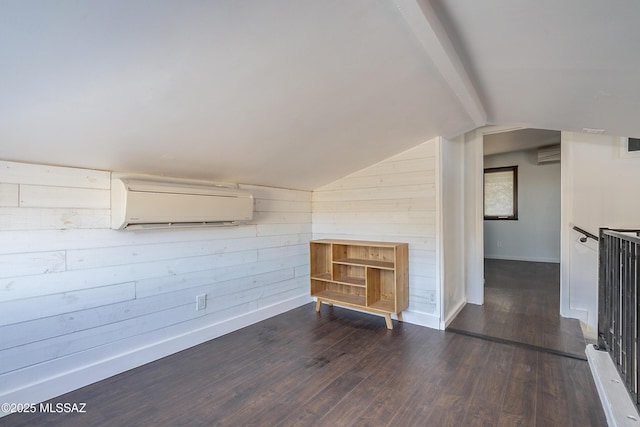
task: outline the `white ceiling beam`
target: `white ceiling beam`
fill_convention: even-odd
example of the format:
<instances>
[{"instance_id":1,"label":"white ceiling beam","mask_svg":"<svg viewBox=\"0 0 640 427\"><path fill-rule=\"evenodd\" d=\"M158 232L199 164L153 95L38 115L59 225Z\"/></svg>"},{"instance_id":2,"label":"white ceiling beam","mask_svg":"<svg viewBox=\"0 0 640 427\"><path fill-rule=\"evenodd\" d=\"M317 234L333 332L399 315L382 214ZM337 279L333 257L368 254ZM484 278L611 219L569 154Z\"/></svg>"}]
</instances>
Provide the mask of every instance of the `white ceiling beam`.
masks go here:
<instances>
[{"instance_id":1,"label":"white ceiling beam","mask_svg":"<svg viewBox=\"0 0 640 427\"><path fill-rule=\"evenodd\" d=\"M428 0L393 0L396 6L416 37L424 48L427 54L434 62L440 73L459 100L477 127L485 126L487 122L487 115L474 86L448 35Z\"/></svg>"}]
</instances>

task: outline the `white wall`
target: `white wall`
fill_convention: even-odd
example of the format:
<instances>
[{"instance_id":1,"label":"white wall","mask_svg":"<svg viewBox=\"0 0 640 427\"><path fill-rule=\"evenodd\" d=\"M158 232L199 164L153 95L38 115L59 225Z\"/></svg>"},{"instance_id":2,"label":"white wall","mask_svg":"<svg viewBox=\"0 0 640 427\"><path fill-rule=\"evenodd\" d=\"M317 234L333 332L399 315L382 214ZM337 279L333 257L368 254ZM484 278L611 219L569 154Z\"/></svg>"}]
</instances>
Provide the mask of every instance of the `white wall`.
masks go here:
<instances>
[{"instance_id":1,"label":"white wall","mask_svg":"<svg viewBox=\"0 0 640 427\"><path fill-rule=\"evenodd\" d=\"M483 236L484 232L483 219L483 135L494 132L494 127L475 130L464 135L464 251L465 286L467 302L480 305L484 303L484 257ZM495 132L503 131L503 128L496 128Z\"/></svg>"},{"instance_id":2,"label":"white wall","mask_svg":"<svg viewBox=\"0 0 640 427\"><path fill-rule=\"evenodd\" d=\"M640 229L640 199L638 195L638 185L640 181L640 158L620 158L619 153L618 138L600 135L562 132L562 177L563 185L561 295L561 315L578 318L587 326L587 333L592 337L596 337L597 325L597 271L598 267L597 244L590 239L585 245L579 241L580 235L570 229L575 225L597 235L600 227Z\"/></svg>"},{"instance_id":3,"label":"white wall","mask_svg":"<svg viewBox=\"0 0 640 427\"><path fill-rule=\"evenodd\" d=\"M109 230L110 172L33 165L0 161L0 338L0 402L38 402L199 343L308 302L308 242L311 236L311 192L242 185L256 197L254 222L240 227L136 232ZM208 295L206 311L196 311L195 296L204 293Z\"/></svg>"},{"instance_id":4,"label":"white wall","mask_svg":"<svg viewBox=\"0 0 640 427\"><path fill-rule=\"evenodd\" d=\"M464 163L464 138L463 136L450 141L441 137L440 152L440 192L441 208L438 213L442 216L442 228L440 241L442 246L440 261L442 265L442 303L441 328L445 328L456 316L466 303L465 274L465 220L464 187L465 174Z\"/></svg>"},{"instance_id":5,"label":"white wall","mask_svg":"<svg viewBox=\"0 0 640 427\"><path fill-rule=\"evenodd\" d=\"M518 165L518 220L484 220L484 256L488 258L542 262L560 262L560 243L561 189L560 163L537 164L537 150L527 150L484 156L484 167L488 168Z\"/></svg>"},{"instance_id":6,"label":"white wall","mask_svg":"<svg viewBox=\"0 0 640 427\"><path fill-rule=\"evenodd\" d=\"M406 321L438 328L440 313L436 247L436 178L436 147L440 138L436 138L409 150L313 191L313 238L339 238L405 242L409 243L409 310L403 315Z\"/></svg>"}]
</instances>

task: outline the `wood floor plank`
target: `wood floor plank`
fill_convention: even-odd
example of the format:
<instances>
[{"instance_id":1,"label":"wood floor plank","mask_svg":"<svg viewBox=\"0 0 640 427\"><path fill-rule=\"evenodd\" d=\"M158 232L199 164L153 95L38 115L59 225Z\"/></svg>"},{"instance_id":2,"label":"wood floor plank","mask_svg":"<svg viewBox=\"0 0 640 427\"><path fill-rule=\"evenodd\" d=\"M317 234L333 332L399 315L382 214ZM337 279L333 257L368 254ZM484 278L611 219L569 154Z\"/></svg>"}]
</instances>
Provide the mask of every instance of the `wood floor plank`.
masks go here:
<instances>
[{"instance_id":1,"label":"wood floor plank","mask_svg":"<svg viewBox=\"0 0 640 427\"><path fill-rule=\"evenodd\" d=\"M540 368L538 371L538 380L536 414L536 419L539 425L572 425L568 401L564 396L571 391L566 388L566 384L562 380L562 358L558 357L545 357L545 355L540 355Z\"/></svg>"},{"instance_id":2,"label":"wood floor plank","mask_svg":"<svg viewBox=\"0 0 640 427\"><path fill-rule=\"evenodd\" d=\"M382 318L337 307L323 309L318 316L312 303L281 315L56 398L51 402L87 402L87 414L13 414L0 420L2 426L85 426L89 425L146 426L152 425L227 426L290 426L294 425L343 426L440 426L523 425L604 426L605 418L586 362L403 323L388 331Z\"/></svg>"},{"instance_id":3,"label":"wood floor plank","mask_svg":"<svg viewBox=\"0 0 640 427\"><path fill-rule=\"evenodd\" d=\"M388 385L385 390L374 399L368 407L365 414L353 425L394 425L398 419L411 418L402 412L407 406L411 407L411 400L415 397L423 399L427 402L433 399L432 395L425 396L421 393L421 389L425 383L439 384L441 380L436 374L442 371L445 378L458 370L461 358L456 355L454 348L459 348L454 335L439 334L435 340L431 339L423 348L417 348L417 352L411 352L401 358L401 362L398 368L399 372ZM431 373L427 381L420 375L416 375L417 371ZM450 359L444 356L446 354L452 355Z\"/></svg>"},{"instance_id":4,"label":"wood floor plank","mask_svg":"<svg viewBox=\"0 0 640 427\"><path fill-rule=\"evenodd\" d=\"M257 417L264 421L266 414L260 414L265 406L263 401L278 402L283 395L284 387L278 386L283 383L289 383L296 389L289 402L293 403L285 414L289 416L301 407L300 403L303 402L306 409L312 408L311 403L325 389L334 387L342 382L341 377L352 375L353 367L364 355L368 354L366 350L380 339L381 335L372 331L352 329L351 333L337 343L323 350L320 347L312 358L302 356L295 365L291 365L280 380L267 382L269 388L262 393L259 398L245 401L241 411L234 411L229 414L235 422L251 424ZM293 377L303 387L295 387L289 380ZM283 416L282 407L279 407L278 422ZM314 384L315 387L305 387L309 383ZM363 377L359 377L358 381L362 381ZM226 419L222 419L223 424Z\"/></svg>"},{"instance_id":5,"label":"wood floor plank","mask_svg":"<svg viewBox=\"0 0 640 427\"><path fill-rule=\"evenodd\" d=\"M416 348L412 356L411 344L415 342L424 343L425 347L430 342L429 337L420 340L420 331L414 328L405 328L401 325L394 329L392 334L387 335L388 340L387 345L381 344L379 350L372 352L351 370L351 371L366 378L359 384L325 415L317 421L324 425L349 425L362 414L366 412L373 399L381 395L388 385L403 369L402 362L410 358L425 356L424 347Z\"/></svg>"},{"instance_id":6,"label":"wood floor plank","mask_svg":"<svg viewBox=\"0 0 640 427\"><path fill-rule=\"evenodd\" d=\"M442 355L446 350L449 337L443 336L435 336L431 338L418 341L424 344L420 346L412 345L409 349L404 348L403 354L394 362L390 369L395 372L385 387L378 392L374 399L370 399L364 410L353 425L411 425L414 417L423 418L418 413L416 404L422 407L431 403L435 396L426 390L424 386L438 382L435 378L428 382L421 381L420 377L412 373L414 369L423 372L435 372L437 367L444 359Z\"/></svg>"},{"instance_id":7,"label":"wood floor plank","mask_svg":"<svg viewBox=\"0 0 640 427\"><path fill-rule=\"evenodd\" d=\"M313 397L309 402L290 413L282 422L283 425L292 426L306 426L314 424L337 404L354 388L363 381L363 377L359 375L348 372L337 378Z\"/></svg>"},{"instance_id":8,"label":"wood floor plank","mask_svg":"<svg viewBox=\"0 0 640 427\"><path fill-rule=\"evenodd\" d=\"M264 425L275 425L300 407L301 402L309 402L322 390L344 374L354 370L354 362L356 367L360 358L366 359L370 352L365 351L370 347L376 345L377 341L386 339L390 335L400 335L401 330L390 331L386 334L380 333L383 327L384 322L377 326L370 322L365 322L361 319L347 324L338 320L333 323L343 330L351 331L348 337L330 345L326 342L315 350L318 354L310 359L306 359L297 369L293 369L288 376L278 383L270 387L268 392L262 398L273 397L276 403L255 412L249 419L243 420L234 413L234 418L244 424L264 423ZM258 405L250 403L246 409L251 409ZM307 348L314 354L313 348ZM334 309L329 308L329 313Z\"/></svg>"},{"instance_id":9,"label":"wood floor plank","mask_svg":"<svg viewBox=\"0 0 640 427\"><path fill-rule=\"evenodd\" d=\"M583 369L583 362L565 358L560 361L561 365L561 381L566 384L565 389L570 391L576 398L567 400L567 403L572 425L589 425L598 426L600 407L591 403L589 398L590 392L595 386L592 374L589 370Z\"/></svg>"},{"instance_id":10,"label":"wood floor plank","mask_svg":"<svg viewBox=\"0 0 640 427\"><path fill-rule=\"evenodd\" d=\"M483 369L475 375L479 378L476 382L468 402L465 416L461 425L469 425L475 423L482 425L495 425L502 407L506 394L509 381L509 373L511 369L514 355L514 347L492 343L487 352L488 357Z\"/></svg>"},{"instance_id":11,"label":"wood floor plank","mask_svg":"<svg viewBox=\"0 0 640 427\"><path fill-rule=\"evenodd\" d=\"M523 398L523 396L537 396L537 375L539 364L539 353L534 351L527 350L520 348L515 349L510 371L508 374L508 383L505 396L500 413L499 425L536 426L536 398Z\"/></svg>"},{"instance_id":12,"label":"wood floor plank","mask_svg":"<svg viewBox=\"0 0 640 427\"><path fill-rule=\"evenodd\" d=\"M431 380L418 383L415 392L408 393L399 397L400 403L389 425L431 425L434 414L439 410L443 410L447 412L444 408L448 403L438 406L443 393L443 384L447 383L446 376L434 375ZM434 373L438 372L438 365L443 366L439 364L431 368ZM444 358L439 358L435 360L442 362Z\"/></svg>"}]
</instances>

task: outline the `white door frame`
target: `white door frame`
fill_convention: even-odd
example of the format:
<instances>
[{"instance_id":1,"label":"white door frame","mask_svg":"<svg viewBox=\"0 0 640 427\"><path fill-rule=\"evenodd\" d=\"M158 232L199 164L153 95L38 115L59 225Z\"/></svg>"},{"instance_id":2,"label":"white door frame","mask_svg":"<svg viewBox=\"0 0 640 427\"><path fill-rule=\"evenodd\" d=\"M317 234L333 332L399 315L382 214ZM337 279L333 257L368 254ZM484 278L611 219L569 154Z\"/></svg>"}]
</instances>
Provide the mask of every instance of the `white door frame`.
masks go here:
<instances>
[{"instance_id":1,"label":"white door frame","mask_svg":"<svg viewBox=\"0 0 640 427\"><path fill-rule=\"evenodd\" d=\"M597 301L593 312L595 318L589 319L590 310L572 307L571 303L572 285L571 278L572 262L572 246L577 240L572 238L572 229L571 218L573 218L573 206L571 194L573 184L572 180L574 156L572 152L576 143L571 133L561 132L561 180L562 184L561 193L561 263L560 292L560 316L565 317L579 319L582 324L585 337L593 339L597 337ZM584 246L593 245L593 243L589 243ZM573 292L581 292L574 289Z\"/></svg>"},{"instance_id":2,"label":"white door frame","mask_svg":"<svg viewBox=\"0 0 640 427\"><path fill-rule=\"evenodd\" d=\"M526 125L512 125L508 126L490 126L479 128L465 136L465 207L465 264L465 278L467 302L480 305L484 304L484 226L483 203L483 188L484 168L483 139L485 135L527 129Z\"/></svg>"}]
</instances>

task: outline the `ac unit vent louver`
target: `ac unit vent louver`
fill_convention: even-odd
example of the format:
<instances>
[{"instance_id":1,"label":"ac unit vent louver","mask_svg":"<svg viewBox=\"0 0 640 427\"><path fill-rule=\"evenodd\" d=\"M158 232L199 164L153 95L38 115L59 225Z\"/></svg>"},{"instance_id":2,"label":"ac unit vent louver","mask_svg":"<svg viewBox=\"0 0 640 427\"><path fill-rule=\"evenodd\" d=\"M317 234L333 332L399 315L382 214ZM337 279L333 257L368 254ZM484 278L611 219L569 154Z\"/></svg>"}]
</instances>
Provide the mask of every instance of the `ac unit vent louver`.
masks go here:
<instances>
[{"instance_id":1,"label":"ac unit vent louver","mask_svg":"<svg viewBox=\"0 0 640 427\"><path fill-rule=\"evenodd\" d=\"M561 158L561 153L560 144L551 146L544 147L538 148L537 160L538 164L543 164L547 163L560 162Z\"/></svg>"}]
</instances>

